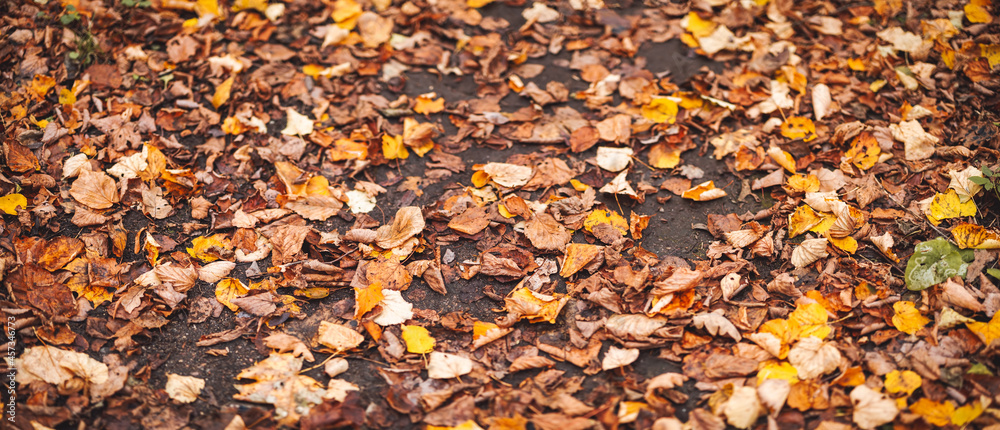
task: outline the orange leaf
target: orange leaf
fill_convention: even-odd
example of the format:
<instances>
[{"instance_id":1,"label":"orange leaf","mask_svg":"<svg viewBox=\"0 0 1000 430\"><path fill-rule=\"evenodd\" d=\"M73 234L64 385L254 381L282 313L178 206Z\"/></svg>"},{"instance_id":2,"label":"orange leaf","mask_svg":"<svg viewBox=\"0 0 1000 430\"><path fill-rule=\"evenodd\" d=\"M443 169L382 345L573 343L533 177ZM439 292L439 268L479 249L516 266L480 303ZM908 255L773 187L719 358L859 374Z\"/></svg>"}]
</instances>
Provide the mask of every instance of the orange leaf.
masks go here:
<instances>
[{"instance_id":1,"label":"orange leaf","mask_svg":"<svg viewBox=\"0 0 1000 430\"><path fill-rule=\"evenodd\" d=\"M355 294L356 306L355 319L361 319L361 317L381 303L385 296L382 291L382 285L376 282L365 288L355 288Z\"/></svg>"},{"instance_id":2,"label":"orange leaf","mask_svg":"<svg viewBox=\"0 0 1000 430\"><path fill-rule=\"evenodd\" d=\"M892 318L893 325L900 331L912 335L925 326L930 320L923 316L915 307L913 302L907 301L902 301L892 304L895 314Z\"/></svg>"},{"instance_id":3,"label":"orange leaf","mask_svg":"<svg viewBox=\"0 0 1000 430\"><path fill-rule=\"evenodd\" d=\"M789 117L781 126L781 134L790 139L803 139L803 141L808 142L817 138L815 125L811 119L803 117Z\"/></svg>"}]
</instances>

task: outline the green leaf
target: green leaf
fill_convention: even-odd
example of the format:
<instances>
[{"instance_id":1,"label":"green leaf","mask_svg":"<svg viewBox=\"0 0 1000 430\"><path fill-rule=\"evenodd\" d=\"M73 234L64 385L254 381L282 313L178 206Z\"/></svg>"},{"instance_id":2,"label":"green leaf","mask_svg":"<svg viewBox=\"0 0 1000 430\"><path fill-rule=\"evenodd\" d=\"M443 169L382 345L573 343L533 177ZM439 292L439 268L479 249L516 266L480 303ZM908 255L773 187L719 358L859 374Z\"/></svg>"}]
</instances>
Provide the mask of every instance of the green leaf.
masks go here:
<instances>
[{"instance_id":1,"label":"green leaf","mask_svg":"<svg viewBox=\"0 0 1000 430\"><path fill-rule=\"evenodd\" d=\"M974 260L974 253L970 250L962 250L941 237L917 244L904 272L904 277L907 288L912 291L920 291L943 282L949 278L955 276L965 278L968 265Z\"/></svg>"},{"instance_id":2,"label":"green leaf","mask_svg":"<svg viewBox=\"0 0 1000 430\"><path fill-rule=\"evenodd\" d=\"M991 177L994 176L994 172L988 167L989 166L983 165L981 169L983 173L987 176Z\"/></svg>"},{"instance_id":3,"label":"green leaf","mask_svg":"<svg viewBox=\"0 0 1000 430\"><path fill-rule=\"evenodd\" d=\"M993 277L999 279L1000 279L1000 269L994 268L989 268L991 269L987 269L987 273Z\"/></svg>"},{"instance_id":4,"label":"green leaf","mask_svg":"<svg viewBox=\"0 0 1000 430\"><path fill-rule=\"evenodd\" d=\"M990 183L991 182L987 179L981 176L970 176L969 179L972 182L979 185L986 185Z\"/></svg>"},{"instance_id":5,"label":"green leaf","mask_svg":"<svg viewBox=\"0 0 1000 430\"><path fill-rule=\"evenodd\" d=\"M69 58L70 58L75 60L79 58L80 54L78 51L73 51L68 53Z\"/></svg>"}]
</instances>

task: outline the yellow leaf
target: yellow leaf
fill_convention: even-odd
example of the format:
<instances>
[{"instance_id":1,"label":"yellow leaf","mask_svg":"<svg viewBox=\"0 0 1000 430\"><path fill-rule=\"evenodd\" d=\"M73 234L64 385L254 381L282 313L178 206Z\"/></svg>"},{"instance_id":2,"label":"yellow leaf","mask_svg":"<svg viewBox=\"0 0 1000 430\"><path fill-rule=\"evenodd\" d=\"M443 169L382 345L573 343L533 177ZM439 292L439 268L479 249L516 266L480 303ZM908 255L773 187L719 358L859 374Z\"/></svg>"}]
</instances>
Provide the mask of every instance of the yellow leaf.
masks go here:
<instances>
[{"instance_id":1,"label":"yellow leaf","mask_svg":"<svg viewBox=\"0 0 1000 430\"><path fill-rule=\"evenodd\" d=\"M332 14L332 17L337 24L342 28L349 30L354 28L363 11L360 4L353 0L337 0L334 4L334 10Z\"/></svg>"},{"instance_id":2,"label":"yellow leaf","mask_svg":"<svg viewBox=\"0 0 1000 430\"><path fill-rule=\"evenodd\" d=\"M892 319L893 325L900 331L912 335L925 326L930 320L925 317L914 307L914 303L909 301L900 301L893 304L895 314Z\"/></svg>"},{"instance_id":3,"label":"yellow leaf","mask_svg":"<svg viewBox=\"0 0 1000 430\"><path fill-rule=\"evenodd\" d=\"M227 102L230 97L231 91L235 76L231 76L218 86L212 98L211 103L216 109L220 106Z\"/></svg>"},{"instance_id":4,"label":"yellow leaf","mask_svg":"<svg viewBox=\"0 0 1000 430\"><path fill-rule=\"evenodd\" d=\"M922 378L915 372L908 370L898 371L900 370L894 370L886 375L885 386L887 392L893 394L904 393L908 396L911 394L922 385Z\"/></svg>"},{"instance_id":5,"label":"yellow leaf","mask_svg":"<svg viewBox=\"0 0 1000 430\"><path fill-rule=\"evenodd\" d=\"M432 352L436 344L436 340L430 335L428 330L422 326L402 325L402 337L407 347L407 352L418 354L424 354Z\"/></svg>"},{"instance_id":6,"label":"yellow leaf","mask_svg":"<svg viewBox=\"0 0 1000 430\"><path fill-rule=\"evenodd\" d=\"M716 188L713 181L707 181L683 192L681 196L683 198L698 201L707 201L717 199L725 196L728 194L722 189Z\"/></svg>"},{"instance_id":7,"label":"yellow leaf","mask_svg":"<svg viewBox=\"0 0 1000 430\"><path fill-rule=\"evenodd\" d=\"M945 426L950 424L952 415L955 411L955 405L950 401L940 402L936 402L925 397L918 400L909 407L910 411L924 418L929 423L936 426Z\"/></svg>"},{"instance_id":8,"label":"yellow leaf","mask_svg":"<svg viewBox=\"0 0 1000 430\"><path fill-rule=\"evenodd\" d=\"M228 253L232 248L232 246L224 234L219 233L211 236L201 236L192 240L192 247L187 248L187 252L193 257L205 262L210 262L218 260L220 255Z\"/></svg>"},{"instance_id":9,"label":"yellow leaf","mask_svg":"<svg viewBox=\"0 0 1000 430\"><path fill-rule=\"evenodd\" d=\"M213 16L219 17L222 15L222 11L219 5L217 0L197 0L195 6L195 11L200 17Z\"/></svg>"},{"instance_id":10,"label":"yellow leaf","mask_svg":"<svg viewBox=\"0 0 1000 430\"><path fill-rule=\"evenodd\" d=\"M789 117L781 126L781 134L790 139L803 139L803 141L808 142L817 138L815 125L811 119L803 117Z\"/></svg>"},{"instance_id":11,"label":"yellow leaf","mask_svg":"<svg viewBox=\"0 0 1000 430\"><path fill-rule=\"evenodd\" d=\"M776 356L780 359L786 358L789 350L789 345L793 339L792 336L792 331L788 321L784 319L774 319L766 322L760 326L757 333L770 334L780 341L781 345L779 352Z\"/></svg>"},{"instance_id":12,"label":"yellow leaf","mask_svg":"<svg viewBox=\"0 0 1000 430\"><path fill-rule=\"evenodd\" d=\"M797 379L798 373L795 367L789 363L784 361L768 360L758 371L757 378L759 384L768 379L783 379L789 381L790 385L799 381L798 377Z\"/></svg>"},{"instance_id":13,"label":"yellow leaf","mask_svg":"<svg viewBox=\"0 0 1000 430\"><path fill-rule=\"evenodd\" d=\"M848 236L841 238L836 238L829 235L825 235L829 241L829 242L840 249L852 254L856 252L858 248L858 244L856 240L852 237Z\"/></svg>"},{"instance_id":14,"label":"yellow leaf","mask_svg":"<svg viewBox=\"0 0 1000 430\"><path fill-rule=\"evenodd\" d=\"M850 58L847 62L850 69L856 71L866 71L866 66L863 60L859 58Z\"/></svg>"},{"instance_id":15,"label":"yellow leaf","mask_svg":"<svg viewBox=\"0 0 1000 430\"><path fill-rule=\"evenodd\" d=\"M74 93L69 89L63 89L59 91L59 103L63 105L73 105L76 101L76 97Z\"/></svg>"},{"instance_id":16,"label":"yellow leaf","mask_svg":"<svg viewBox=\"0 0 1000 430\"><path fill-rule=\"evenodd\" d=\"M873 134L866 131L858 135L854 140L850 148L843 156L861 170L867 170L874 166L877 162L881 153L881 149Z\"/></svg>"},{"instance_id":17,"label":"yellow leaf","mask_svg":"<svg viewBox=\"0 0 1000 430\"><path fill-rule=\"evenodd\" d=\"M613 211L607 210L602 210L598 209L590 213L584 221L584 227L588 232L592 232L594 227L602 223L606 223L618 229L623 235L628 234L628 222L624 217Z\"/></svg>"},{"instance_id":18,"label":"yellow leaf","mask_svg":"<svg viewBox=\"0 0 1000 430\"><path fill-rule=\"evenodd\" d=\"M972 23L990 23L993 19L989 11L991 7L991 0L973 0L965 5L964 9L967 19Z\"/></svg>"},{"instance_id":19,"label":"yellow leaf","mask_svg":"<svg viewBox=\"0 0 1000 430\"><path fill-rule=\"evenodd\" d=\"M927 210L927 218L935 225L939 225L941 220L945 219L969 216L975 216L977 212L977 208L973 199L969 199L964 204L954 189L948 189L946 193L937 193L931 202Z\"/></svg>"},{"instance_id":20,"label":"yellow leaf","mask_svg":"<svg viewBox=\"0 0 1000 430\"><path fill-rule=\"evenodd\" d=\"M268 0L235 0L233 3L231 8L233 12L238 12L249 9L256 10L260 12L265 12L268 6Z\"/></svg>"},{"instance_id":21,"label":"yellow leaf","mask_svg":"<svg viewBox=\"0 0 1000 430\"><path fill-rule=\"evenodd\" d=\"M467 7L477 9L489 4L493 2L495 0L467 0Z\"/></svg>"},{"instance_id":22,"label":"yellow leaf","mask_svg":"<svg viewBox=\"0 0 1000 430\"><path fill-rule=\"evenodd\" d=\"M981 54L982 57L986 58L991 69L995 68L1000 62L1000 44L992 44L988 45L984 44L980 44ZM951 50L952 62L954 62L954 51Z\"/></svg>"},{"instance_id":23,"label":"yellow leaf","mask_svg":"<svg viewBox=\"0 0 1000 430\"><path fill-rule=\"evenodd\" d=\"M382 138L382 145L383 155L387 160L400 159L407 159L410 154L403 143L402 136L392 136L385 134Z\"/></svg>"},{"instance_id":24,"label":"yellow leaf","mask_svg":"<svg viewBox=\"0 0 1000 430\"><path fill-rule=\"evenodd\" d=\"M689 12L686 18L685 29L690 32L694 36L700 38L707 37L713 33L717 25L717 24L710 20L702 19L696 12Z\"/></svg>"},{"instance_id":25,"label":"yellow leaf","mask_svg":"<svg viewBox=\"0 0 1000 430\"><path fill-rule=\"evenodd\" d=\"M968 424L977 418L983 413L984 409L983 405L979 401L975 400L966 405L958 408L957 408L951 417L952 424L961 427Z\"/></svg>"},{"instance_id":26,"label":"yellow leaf","mask_svg":"<svg viewBox=\"0 0 1000 430\"><path fill-rule=\"evenodd\" d=\"M566 246L566 254L560 272L560 276L564 278L568 278L580 270L588 264L602 251L603 247L596 245L571 243Z\"/></svg>"},{"instance_id":27,"label":"yellow leaf","mask_svg":"<svg viewBox=\"0 0 1000 430\"><path fill-rule=\"evenodd\" d=\"M25 107L19 104L11 108L10 112L11 116L14 121L22 119L27 115L27 111Z\"/></svg>"},{"instance_id":28,"label":"yellow leaf","mask_svg":"<svg viewBox=\"0 0 1000 430\"><path fill-rule=\"evenodd\" d=\"M423 94L417 97L416 102L413 108L414 112L426 115L443 111L445 102L443 98L433 99L437 95L434 93L426 93L428 94Z\"/></svg>"},{"instance_id":29,"label":"yellow leaf","mask_svg":"<svg viewBox=\"0 0 1000 430\"><path fill-rule=\"evenodd\" d=\"M589 186L576 179L571 179L570 182L571 185L574 189L575 190L579 192L584 192L587 188L591 188Z\"/></svg>"},{"instance_id":30,"label":"yellow leaf","mask_svg":"<svg viewBox=\"0 0 1000 430\"><path fill-rule=\"evenodd\" d=\"M9 194L0 198L0 210L9 215L17 215L17 207L23 208L27 207L27 198L21 194L13 193L15 194Z\"/></svg>"},{"instance_id":31,"label":"yellow leaf","mask_svg":"<svg viewBox=\"0 0 1000 430\"><path fill-rule=\"evenodd\" d=\"M376 282L365 288L355 288L355 296L356 306L355 319L359 319L376 306L381 303L385 296L382 291L382 287L381 283Z\"/></svg>"},{"instance_id":32,"label":"yellow leaf","mask_svg":"<svg viewBox=\"0 0 1000 430\"><path fill-rule=\"evenodd\" d=\"M1000 249L1000 235L981 226L969 223L962 223L952 229L952 233L956 243L962 249L970 248L977 249Z\"/></svg>"},{"instance_id":33,"label":"yellow leaf","mask_svg":"<svg viewBox=\"0 0 1000 430\"><path fill-rule=\"evenodd\" d=\"M887 80L883 79L879 79L879 80L874 81L869 85L869 89L873 92L877 92L887 84Z\"/></svg>"},{"instance_id":34,"label":"yellow leaf","mask_svg":"<svg viewBox=\"0 0 1000 430\"><path fill-rule=\"evenodd\" d=\"M789 215L789 220L788 224L789 228L789 238L792 238L808 231L818 225L823 220L809 205L802 205L796 209L796 211Z\"/></svg>"},{"instance_id":35,"label":"yellow leaf","mask_svg":"<svg viewBox=\"0 0 1000 430\"><path fill-rule=\"evenodd\" d=\"M949 69L954 69L955 65L955 50L949 47L948 47L942 51L941 56L942 60Z\"/></svg>"},{"instance_id":36,"label":"yellow leaf","mask_svg":"<svg viewBox=\"0 0 1000 430\"><path fill-rule=\"evenodd\" d=\"M997 312L988 323L978 322L971 322L966 324L967 328L979 337L984 344L991 345L995 340L1000 339L1000 312Z\"/></svg>"},{"instance_id":37,"label":"yellow leaf","mask_svg":"<svg viewBox=\"0 0 1000 430\"><path fill-rule=\"evenodd\" d=\"M678 106L676 102L666 97L655 97L647 104L642 107L641 112L644 118L656 123L666 123L671 124L675 123L678 110Z\"/></svg>"},{"instance_id":38,"label":"yellow leaf","mask_svg":"<svg viewBox=\"0 0 1000 430\"><path fill-rule=\"evenodd\" d=\"M481 188L488 184L490 180L490 175L484 171L481 170L474 172L471 178L472 184L477 188Z\"/></svg>"},{"instance_id":39,"label":"yellow leaf","mask_svg":"<svg viewBox=\"0 0 1000 430\"><path fill-rule=\"evenodd\" d=\"M232 299L242 297L250 290L239 280L234 278L224 278L217 283L215 292L217 300L231 310L235 312L239 310L239 308L236 304L232 303Z\"/></svg>"},{"instance_id":40,"label":"yellow leaf","mask_svg":"<svg viewBox=\"0 0 1000 430\"><path fill-rule=\"evenodd\" d=\"M312 177L306 182L305 193L308 196L331 196L330 185L329 181L325 176L317 175Z\"/></svg>"},{"instance_id":41,"label":"yellow leaf","mask_svg":"<svg viewBox=\"0 0 1000 430\"><path fill-rule=\"evenodd\" d=\"M795 161L791 154L782 150L776 146L771 146L767 151L767 155L779 165L791 173L796 173L796 168Z\"/></svg>"},{"instance_id":42,"label":"yellow leaf","mask_svg":"<svg viewBox=\"0 0 1000 430\"><path fill-rule=\"evenodd\" d=\"M680 108L689 110L701 108L705 102L698 93L695 92L679 91L672 94L672 97L680 100L678 104Z\"/></svg>"},{"instance_id":43,"label":"yellow leaf","mask_svg":"<svg viewBox=\"0 0 1000 430\"><path fill-rule=\"evenodd\" d=\"M818 303L810 303L803 305L799 305L794 311L789 314L788 321L792 339L799 339L810 336L822 339L826 338L831 333L832 328L827 325L828 317L827 311L823 306Z\"/></svg>"},{"instance_id":44,"label":"yellow leaf","mask_svg":"<svg viewBox=\"0 0 1000 430\"><path fill-rule=\"evenodd\" d=\"M29 92L33 95L35 99L40 101L43 100L48 93L56 84L55 78L43 75L35 75L29 87Z\"/></svg>"},{"instance_id":45,"label":"yellow leaf","mask_svg":"<svg viewBox=\"0 0 1000 430\"><path fill-rule=\"evenodd\" d=\"M810 174L808 175L796 174L789 177L787 181L788 188L794 191L802 193L811 192L818 192L820 188L820 183L819 179L816 175Z\"/></svg>"}]
</instances>

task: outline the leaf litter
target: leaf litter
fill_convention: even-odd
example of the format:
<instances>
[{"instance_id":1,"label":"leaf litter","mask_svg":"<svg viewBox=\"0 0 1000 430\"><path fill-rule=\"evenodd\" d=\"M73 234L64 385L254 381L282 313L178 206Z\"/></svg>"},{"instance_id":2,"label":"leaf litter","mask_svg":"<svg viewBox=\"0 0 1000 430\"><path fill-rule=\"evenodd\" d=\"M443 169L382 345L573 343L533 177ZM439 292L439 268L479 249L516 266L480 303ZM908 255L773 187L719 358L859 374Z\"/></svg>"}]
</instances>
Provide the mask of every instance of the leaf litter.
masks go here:
<instances>
[{"instance_id":1,"label":"leaf litter","mask_svg":"<svg viewBox=\"0 0 1000 430\"><path fill-rule=\"evenodd\" d=\"M989 0L911 4L888 1L842 6L827 2L649 2L624 8L605 2L441 1L199 2L34 2L11 12L2 31L3 166L0 170L2 304L18 346L3 370L16 369L17 428L67 427L218 428L688 428L940 426L998 427L1000 324L998 195L998 25ZM724 66L688 72L657 70L659 51L666 47ZM662 243L700 242L686 251Z\"/></svg>"}]
</instances>

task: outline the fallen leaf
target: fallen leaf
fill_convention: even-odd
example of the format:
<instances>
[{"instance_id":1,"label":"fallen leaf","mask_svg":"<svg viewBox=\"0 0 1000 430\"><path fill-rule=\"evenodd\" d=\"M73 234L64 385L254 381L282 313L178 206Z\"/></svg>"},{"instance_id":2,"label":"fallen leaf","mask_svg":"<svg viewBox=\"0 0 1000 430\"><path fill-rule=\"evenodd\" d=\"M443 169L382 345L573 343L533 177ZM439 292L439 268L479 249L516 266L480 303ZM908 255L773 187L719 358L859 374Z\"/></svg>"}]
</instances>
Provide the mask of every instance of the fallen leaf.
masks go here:
<instances>
[{"instance_id":1,"label":"fallen leaf","mask_svg":"<svg viewBox=\"0 0 1000 430\"><path fill-rule=\"evenodd\" d=\"M404 325L401 326L402 332L402 337L406 344L408 352L418 354L426 354L432 352L436 344L436 340L432 337L426 328L420 326Z\"/></svg>"},{"instance_id":2,"label":"fallen leaf","mask_svg":"<svg viewBox=\"0 0 1000 430\"><path fill-rule=\"evenodd\" d=\"M617 348L616 346L612 345L605 354L601 367L604 371L626 366L634 362L639 357L639 350L634 348Z\"/></svg>"},{"instance_id":3,"label":"fallen leaf","mask_svg":"<svg viewBox=\"0 0 1000 430\"><path fill-rule=\"evenodd\" d=\"M491 163L484 165L482 171L489 175L490 179L494 182L504 187L515 188L526 185L534 174L534 170L530 167L504 163Z\"/></svg>"},{"instance_id":4,"label":"fallen leaf","mask_svg":"<svg viewBox=\"0 0 1000 430\"><path fill-rule=\"evenodd\" d=\"M908 370L898 371L900 370L894 370L885 375L885 388L888 393L893 394L905 393L908 396L921 386L922 382L922 378L915 372Z\"/></svg>"},{"instance_id":5,"label":"fallen leaf","mask_svg":"<svg viewBox=\"0 0 1000 430\"><path fill-rule=\"evenodd\" d=\"M757 393L757 389L752 387L743 386L734 388L732 393L723 408L723 412L726 416L727 422L731 425L738 428L745 429L752 427L759 417L763 408Z\"/></svg>"},{"instance_id":6,"label":"fallen leaf","mask_svg":"<svg viewBox=\"0 0 1000 430\"><path fill-rule=\"evenodd\" d=\"M803 139L803 141L808 142L817 138L816 127L811 119L803 117L789 117L781 124L781 134L787 138L792 139ZM774 160L785 167L781 160L776 159ZM788 170L794 173L794 168Z\"/></svg>"},{"instance_id":7,"label":"fallen leaf","mask_svg":"<svg viewBox=\"0 0 1000 430\"><path fill-rule=\"evenodd\" d=\"M239 311L239 306L231 301L234 299L246 295L249 290L239 279L231 278L224 278L216 284L215 294L218 301L234 312Z\"/></svg>"},{"instance_id":8,"label":"fallen leaf","mask_svg":"<svg viewBox=\"0 0 1000 430\"><path fill-rule=\"evenodd\" d=\"M738 329L724 315L724 311L720 309L709 313L705 312L695 315L692 319L692 324L697 328L703 328L714 336L717 335L726 335L738 342L743 339Z\"/></svg>"},{"instance_id":9,"label":"fallen leaf","mask_svg":"<svg viewBox=\"0 0 1000 430\"><path fill-rule=\"evenodd\" d=\"M278 353L290 353L296 357L300 357L307 361L311 362L315 360L311 352L304 342L293 336L284 333L276 332L263 339L265 346L277 350Z\"/></svg>"},{"instance_id":10,"label":"fallen leaf","mask_svg":"<svg viewBox=\"0 0 1000 430\"><path fill-rule=\"evenodd\" d=\"M939 139L925 131L917 120L910 120L895 124L890 125L890 129L893 138L900 142L904 143L904 154L906 160L911 161L917 161L929 158L934 154L935 146ZM896 26L892 29L898 29Z\"/></svg>"},{"instance_id":11,"label":"fallen leaf","mask_svg":"<svg viewBox=\"0 0 1000 430\"><path fill-rule=\"evenodd\" d=\"M70 194L79 202L93 209L106 209L111 207L119 201L118 191L115 182L109 176L102 172L94 172L87 170L81 170L79 174L79 178L75 181L70 189Z\"/></svg>"},{"instance_id":12,"label":"fallen leaf","mask_svg":"<svg viewBox=\"0 0 1000 430\"><path fill-rule=\"evenodd\" d=\"M413 305L404 299L399 291L393 290L383 290L384 297L382 301L382 311L372 320L377 324L384 326L399 324L413 318Z\"/></svg>"},{"instance_id":13,"label":"fallen leaf","mask_svg":"<svg viewBox=\"0 0 1000 430\"><path fill-rule=\"evenodd\" d=\"M318 330L316 338L316 343L331 349L335 354L353 349L360 345L365 340L364 336L347 326L326 321L321 321Z\"/></svg>"},{"instance_id":14,"label":"fallen leaf","mask_svg":"<svg viewBox=\"0 0 1000 430\"><path fill-rule=\"evenodd\" d=\"M294 108L286 108L286 127L280 132L283 134L293 136L297 135L301 136L305 136L313 133L314 127L313 121L306 116L298 113Z\"/></svg>"},{"instance_id":15,"label":"fallen leaf","mask_svg":"<svg viewBox=\"0 0 1000 430\"><path fill-rule=\"evenodd\" d=\"M870 430L890 422L895 419L899 411L894 400L887 398L884 394L878 393L865 385L861 385L853 389L850 394L850 398L853 404L853 420L861 429Z\"/></svg>"},{"instance_id":16,"label":"fallen leaf","mask_svg":"<svg viewBox=\"0 0 1000 430\"><path fill-rule=\"evenodd\" d=\"M191 403L196 400L205 386L205 380L190 376L184 376L168 372L166 372L167 380L165 390L170 398L180 403Z\"/></svg>"},{"instance_id":17,"label":"fallen leaf","mask_svg":"<svg viewBox=\"0 0 1000 430\"><path fill-rule=\"evenodd\" d=\"M951 424L951 418L955 411L955 405L950 401L937 402L925 397L919 399L913 404L909 406L909 411L920 416L929 423L939 427Z\"/></svg>"},{"instance_id":18,"label":"fallen leaf","mask_svg":"<svg viewBox=\"0 0 1000 430\"><path fill-rule=\"evenodd\" d=\"M810 336L799 340L790 350L788 354L788 360L796 369L798 373L798 377L802 379L811 379L819 377L835 370L841 365L841 354L833 344L828 342L823 342L820 338Z\"/></svg>"},{"instance_id":19,"label":"fallen leaf","mask_svg":"<svg viewBox=\"0 0 1000 430\"><path fill-rule=\"evenodd\" d=\"M473 368L473 362L469 359L465 357L457 355L440 352L431 352L429 356L427 368L428 377L434 379L448 379L455 378L470 373Z\"/></svg>"},{"instance_id":20,"label":"fallen leaf","mask_svg":"<svg viewBox=\"0 0 1000 430\"><path fill-rule=\"evenodd\" d=\"M302 359L295 357L291 354L272 353L269 357L243 370L237 375L237 379L251 379L256 382L236 386L239 392L232 397L237 400L275 405L275 417L280 425L291 426L298 422L302 415L307 414L311 408L322 403L326 391L318 382L307 376L298 373L302 368Z\"/></svg>"},{"instance_id":21,"label":"fallen leaf","mask_svg":"<svg viewBox=\"0 0 1000 430\"><path fill-rule=\"evenodd\" d=\"M925 326L930 320L923 316L914 306L914 302L904 301L900 301L893 304L894 314L892 321L893 325L900 331L912 335Z\"/></svg>"},{"instance_id":22,"label":"fallen leaf","mask_svg":"<svg viewBox=\"0 0 1000 430\"><path fill-rule=\"evenodd\" d=\"M690 199L696 201L707 201L717 199L725 196L728 194L722 189L715 188L714 181L707 181L683 192L681 196L683 198Z\"/></svg>"},{"instance_id":23,"label":"fallen leaf","mask_svg":"<svg viewBox=\"0 0 1000 430\"><path fill-rule=\"evenodd\" d=\"M377 228L375 241L378 246L384 249L391 249L401 245L412 237L419 234L423 231L425 224L420 208L411 206L399 208L396 214L391 225L384 226Z\"/></svg>"}]
</instances>

